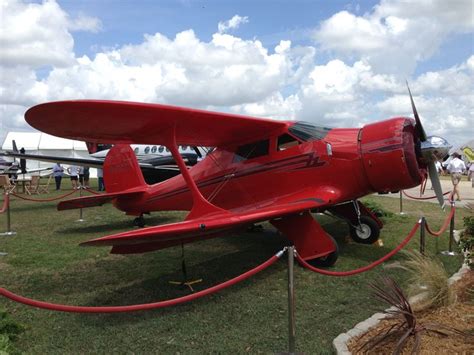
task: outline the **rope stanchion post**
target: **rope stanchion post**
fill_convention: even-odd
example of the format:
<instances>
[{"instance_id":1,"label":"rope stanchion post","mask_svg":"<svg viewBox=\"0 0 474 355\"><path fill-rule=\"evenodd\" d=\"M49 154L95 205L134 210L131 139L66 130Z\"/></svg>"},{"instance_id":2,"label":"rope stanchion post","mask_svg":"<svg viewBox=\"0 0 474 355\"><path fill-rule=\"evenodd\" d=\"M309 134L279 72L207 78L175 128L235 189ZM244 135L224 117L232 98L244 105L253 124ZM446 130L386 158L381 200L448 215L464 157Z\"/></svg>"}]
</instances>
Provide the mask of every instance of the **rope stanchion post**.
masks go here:
<instances>
[{"instance_id":1,"label":"rope stanchion post","mask_svg":"<svg viewBox=\"0 0 474 355\"><path fill-rule=\"evenodd\" d=\"M289 332L289 353L294 355L295 351L295 340L296 336L295 319L295 305L294 282L294 246L290 246L287 250L288 256L288 310Z\"/></svg>"},{"instance_id":2,"label":"rope stanchion post","mask_svg":"<svg viewBox=\"0 0 474 355\"><path fill-rule=\"evenodd\" d=\"M425 255L425 236L426 224L426 220L424 216L422 216L420 220L420 246L419 250L420 254Z\"/></svg>"},{"instance_id":3,"label":"rope stanchion post","mask_svg":"<svg viewBox=\"0 0 474 355\"><path fill-rule=\"evenodd\" d=\"M78 220L76 221L79 222L84 222L83 215L83 210L81 207L79 210L80 215ZM80 186L79 189L79 196L82 197L82 186Z\"/></svg>"},{"instance_id":4,"label":"rope stanchion post","mask_svg":"<svg viewBox=\"0 0 474 355\"><path fill-rule=\"evenodd\" d=\"M403 199L402 192L400 189L399 195L400 193L399 200L400 211L399 213L400 215L404 215L405 213L403 211Z\"/></svg>"},{"instance_id":5,"label":"rope stanchion post","mask_svg":"<svg viewBox=\"0 0 474 355\"><path fill-rule=\"evenodd\" d=\"M452 216L450 222L449 242L448 250L446 251L442 251L441 254L448 256L454 256L458 254L453 250L454 235L455 219L455 203L452 199L451 202Z\"/></svg>"},{"instance_id":6,"label":"rope stanchion post","mask_svg":"<svg viewBox=\"0 0 474 355\"><path fill-rule=\"evenodd\" d=\"M16 232L12 231L11 228L11 219L10 202L9 193L7 193L3 196L5 196L6 209L7 223L7 231L3 233L0 233L0 236L11 236L16 235Z\"/></svg>"}]
</instances>

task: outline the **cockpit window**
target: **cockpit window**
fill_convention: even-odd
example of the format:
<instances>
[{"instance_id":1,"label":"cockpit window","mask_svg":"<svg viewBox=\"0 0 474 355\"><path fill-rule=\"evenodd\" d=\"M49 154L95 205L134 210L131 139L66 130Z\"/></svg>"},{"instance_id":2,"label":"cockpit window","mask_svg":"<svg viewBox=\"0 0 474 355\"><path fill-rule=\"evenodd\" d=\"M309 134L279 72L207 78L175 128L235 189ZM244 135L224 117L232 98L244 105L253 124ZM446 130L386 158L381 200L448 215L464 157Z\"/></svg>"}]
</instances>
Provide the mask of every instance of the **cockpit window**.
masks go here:
<instances>
[{"instance_id":1,"label":"cockpit window","mask_svg":"<svg viewBox=\"0 0 474 355\"><path fill-rule=\"evenodd\" d=\"M234 158L234 162L242 161L248 159L250 159L270 154L269 153L269 139L243 145L238 147Z\"/></svg>"},{"instance_id":2,"label":"cockpit window","mask_svg":"<svg viewBox=\"0 0 474 355\"><path fill-rule=\"evenodd\" d=\"M304 141L309 141L320 140L324 138L328 133L332 129L330 128L318 126L315 126L307 122L299 121L289 127L288 131L298 138Z\"/></svg>"},{"instance_id":3,"label":"cockpit window","mask_svg":"<svg viewBox=\"0 0 474 355\"><path fill-rule=\"evenodd\" d=\"M290 135L285 133L285 134L282 135L278 137L277 145L278 151L282 151L287 149L298 145L299 143L299 141Z\"/></svg>"}]
</instances>

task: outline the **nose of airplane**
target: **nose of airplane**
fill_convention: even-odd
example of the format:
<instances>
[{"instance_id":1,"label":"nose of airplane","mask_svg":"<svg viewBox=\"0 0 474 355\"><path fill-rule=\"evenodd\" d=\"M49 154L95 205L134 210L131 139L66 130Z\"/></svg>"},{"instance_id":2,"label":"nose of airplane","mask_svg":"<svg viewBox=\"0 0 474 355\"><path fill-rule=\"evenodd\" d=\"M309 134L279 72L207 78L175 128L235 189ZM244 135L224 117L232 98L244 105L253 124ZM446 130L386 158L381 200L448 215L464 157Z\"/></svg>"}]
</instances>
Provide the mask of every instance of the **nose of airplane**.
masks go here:
<instances>
[{"instance_id":1,"label":"nose of airplane","mask_svg":"<svg viewBox=\"0 0 474 355\"><path fill-rule=\"evenodd\" d=\"M441 160L445 158L449 153L449 151L452 147L447 140L441 137L437 136L429 136L425 141L421 142L421 153L423 161L427 164L430 162Z\"/></svg>"}]
</instances>

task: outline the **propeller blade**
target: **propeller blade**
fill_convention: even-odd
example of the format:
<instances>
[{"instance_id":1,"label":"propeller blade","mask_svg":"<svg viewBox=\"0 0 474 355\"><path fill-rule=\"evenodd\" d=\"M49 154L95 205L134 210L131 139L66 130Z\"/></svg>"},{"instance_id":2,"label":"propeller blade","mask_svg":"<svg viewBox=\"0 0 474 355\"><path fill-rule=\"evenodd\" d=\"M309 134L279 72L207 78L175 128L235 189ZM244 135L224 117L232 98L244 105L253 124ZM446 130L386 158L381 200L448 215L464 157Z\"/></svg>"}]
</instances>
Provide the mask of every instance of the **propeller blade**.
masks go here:
<instances>
[{"instance_id":1,"label":"propeller blade","mask_svg":"<svg viewBox=\"0 0 474 355\"><path fill-rule=\"evenodd\" d=\"M416 123L416 129L418 133L419 137L422 142L427 140L427 136L422 125L417 111L415 105L411 92L409 87L408 82L406 82L411 102L413 112Z\"/></svg>"},{"instance_id":2,"label":"propeller blade","mask_svg":"<svg viewBox=\"0 0 474 355\"><path fill-rule=\"evenodd\" d=\"M440 182L437 169L435 163L436 162L430 162L428 165L428 171L432 186L436 194L439 203L442 209L444 210L445 204L443 193Z\"/></svg>"}]
</instances>

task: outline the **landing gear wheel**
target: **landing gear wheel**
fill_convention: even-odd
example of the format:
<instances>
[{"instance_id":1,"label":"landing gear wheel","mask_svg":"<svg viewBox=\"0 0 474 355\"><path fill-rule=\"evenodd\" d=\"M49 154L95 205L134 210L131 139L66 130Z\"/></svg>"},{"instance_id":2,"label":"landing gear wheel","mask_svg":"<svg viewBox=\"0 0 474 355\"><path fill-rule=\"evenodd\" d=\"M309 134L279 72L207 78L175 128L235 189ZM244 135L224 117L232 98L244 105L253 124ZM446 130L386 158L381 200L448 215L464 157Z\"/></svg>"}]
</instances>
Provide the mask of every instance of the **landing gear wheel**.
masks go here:
<instances>
[{"instance_id":1,"label":"landing gear wheel","mask_svg":"<svg viewBox=\"0 0 474 355\"><path fill-rule=\"evenodd\" d=\"M335 246L336 246L336 250L330 253L325 256L308 260L304 260L312 266L317 267L329 267L334 265L338 258L339 252L339 248L337 242L331 237Z\"/></svg>"},{"instance_id":2,"label":"landing gear wheel","mask_svg":"<svg viewBox=\"0 0 474 355\"><path fill-rule=\"evenodd\" d=\"M365 244L371 244L378 240L380 233L380 229L376 221L371 218L367 216L360 216L360 226L355 227L351 225L350 230L351 237L355 242Z\"/></svg>"},{"instance_id":3,"label":"landing gear wheel","mask_svg":"<svg viewBox=\"0 0 474 355\"><path fill-rule=\"evenodd\" d=\"M142 228L145 226L145 220L143 216L138 216L140 217L135 218L133 222L135 226Z\"/></svg>"}]
</instances>

